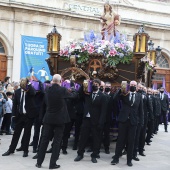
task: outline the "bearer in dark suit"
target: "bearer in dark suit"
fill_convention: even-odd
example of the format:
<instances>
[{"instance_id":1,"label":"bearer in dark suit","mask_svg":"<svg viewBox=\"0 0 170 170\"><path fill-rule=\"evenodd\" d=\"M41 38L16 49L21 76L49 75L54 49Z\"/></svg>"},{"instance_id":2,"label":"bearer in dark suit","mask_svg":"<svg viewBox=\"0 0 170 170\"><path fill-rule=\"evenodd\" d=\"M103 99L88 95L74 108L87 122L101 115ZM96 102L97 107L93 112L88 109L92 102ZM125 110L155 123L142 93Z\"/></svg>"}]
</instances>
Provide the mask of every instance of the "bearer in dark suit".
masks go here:
<instances>
[{"instance_id":1,"label":"bearer in dark suit","mask_svg":"<svg viewBox=\"0 0 170 170\"><path fill-rule=\"evenodd\" d=\"M107 96L108 100L107 108L106 113L107 111L106 116L106 123L105 121L103 132L104 132L103 145L104 143L105 152L106 154L110 154L109 148L110 144L110 130L112 118L113 109L115 108L113 108L114 104L113 97L113 93L111 93L111 84L110 82L106 82L105 85L105 95Z\"/></svg>"},{"instance_id":2,"label":"bearer in dark suit","mask_svg":"<svg viewBox=\"0 0 170 170\"><path fill-rule=\"evenodd\" d=\"M52 153L50 161L49 169L55 169L60 167L60 165L57 165L56 162L59 156L60 146L63 134L64 126L64 124L70 121L69 117L65 100L67 98L73 98L77 97L77 93L72 89L72 93L68 91L65 87L61 87L61 76L58 74L54 74L52 82L52 86L47 89L45 95L45 100L44 105L46 105L46 112L43 121L43 127L42 138L39 149L38 153L38 157L36 167L40 168L42 163L43 163L50 138L51 138L51 134L54 133L53 145L52 149Z\"/></svg>"},{"instance_id":3,"label":"bearer in dark suit","mask_svg":"<svg viewBox=\"0 0 170 170\"><path fill-rule=\"evenodd\" d=\"M16 125L13 137L12 138L11 144L8 151L1 156L7 156L14 152L18 143L22 130L24 127L23 144L22 148L24 152L23 157L27 157L28 155L28 149L30 138L31 133L31 129L33 124L34 119L37 113L35 102L34 98L36 93L30 83L28 83L28 79L24 78L22 80L21 78L20 86L21 88L16 90L15 92L15 96L14 98L12 112L13 116L15 116L16 124Z\"/></svg>"},{"instance_id":4,"label":"bearer in dark suit","mask_svg":"<svg viewBox=\"0 0 170 170\"><path fill-rule=\"evenodd\" d=\"M80 88L80 93L81 95L81 91L84 99L84 114L83 125L82 123L80 138L78 151L78 155L75 159L74 161L79 161L83 158L87 141L91 131L93 144L91 158L91 160L93 163L97 163L97 161L96 159L99 153L100 147L101 131L103 128L105 122L106 114L106 98L104 94L100 91L99 90L99 86L100 88L101 81L97 79L95 79L94 81L93 79L92 91L94 91L90 94L83 92L82 88L81 90Z\"/></svg>"},{"instance_id":5,"label":"bearer in dark suit","mask_svg":"<svg viewBox=\"0 0 170 170\"><path fill-rule=\"evenodd\" d=\"M167 127L167 115L169 112L169 104L168 97L164 92L164 88L162 87L160 88L160 92L161 106L161 114L163 117L164 124L165 132L168 132Z\"/></svg>"},{"instance_id":6,"label":"bearer in dark suit","mask_svg":"<svg viewBox=\"0 0 170 170\"><path fill-rule=\"evenodd\" d=\"M142 98L141 94L137 93L136 92L136 88L137 84L136 81L131 81L130 84L130 92L126 94L121 94L120 91L121 93L120 89L114 97L119 96L122 101L122 107L120 111L118 119L119 123L118 139L117 142L116 147L115 154L111 163L113 165L117 165L115 164L119 163L119 156L120 156L125 145L126 139L127 138L128 145L127 146L127 164L128 166L132 166L133 165L131 161L132 161L133 151L134 144L136 131L138 123L141 123L139 124L143 125L143 107Z\"/></svg>"}]
</instances>

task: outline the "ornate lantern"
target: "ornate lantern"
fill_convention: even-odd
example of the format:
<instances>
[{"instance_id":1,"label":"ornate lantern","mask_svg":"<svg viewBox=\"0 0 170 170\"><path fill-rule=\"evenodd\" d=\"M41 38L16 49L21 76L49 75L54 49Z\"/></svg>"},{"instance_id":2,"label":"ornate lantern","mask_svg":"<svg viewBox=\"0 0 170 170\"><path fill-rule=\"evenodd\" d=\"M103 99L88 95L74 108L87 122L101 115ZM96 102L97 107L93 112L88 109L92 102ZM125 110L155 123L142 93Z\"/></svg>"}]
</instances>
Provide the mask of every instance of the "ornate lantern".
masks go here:
<instances>
[{"instance_id":1,"label":"ornate lantern","mask_svg":"<svg viewBox=\"0 0 170 170\"><path fill-rule=\"evenodd\" d=\"M59 54L60 50L60 41L62 36L59 34L57 30L55 25L54 25L52 30L51 33L50 32L47 36L48 45L47 46L47 53L52 54Z\"/></svg>"},{"instance_id":2,"label":"ornate lantern","mask_svg":"<svg viewBox=\"0 0 170 170\"><path fill-rule=\"evenodd\" d=\"M47 59L46 60L46 61L49 67L50 71L50 73L52 76L57 73L57 69L58 63L57 65L58 59L58 57L57 57L60 51L60 41L62 36L59 34L57 30L55 25L54 25L52 30L51 33L50 32L47 36L47 43L48 41L47 48L47 53L51 56Z\"/></svg>"},{"instance_id":3,"label":"ornate lantern","mask_svg":"<svg viewBox=\"0 0 170 170\"><path fill-rule=\"evenodd\" d=\"M134 42L134 53L136 58L136 55L140 55L140 59L141 58L145 56L148 50L147 41L148 43L149 35L146 33L145 33L143 24L139 29L138 33L135 34L133 38Z\"/></svg>"},{"instance_id":4,"label":"ornate lantern","mask_svg":"<svg viewBox=\"0 0 170 170\"><path fill-rule=\"evenodd\" d=\"M153 65L156 65L156 50L154 48L154 44L151 39L148 44L149 48L148 54L148 58L151 59L149 60L153 62Z\"/></svg>"},{"instance_id":5,"label":"ornate lantern","mask_svg":"<svg viewBox=\"0 0 170 170\"><path fill-rule=\"evenodd\" d=\"M159 45L156 49L156 53L157 51L156 56L159 57L161 56L161 50L162 50L160 46Z\"/></svg>"}]
</instances>

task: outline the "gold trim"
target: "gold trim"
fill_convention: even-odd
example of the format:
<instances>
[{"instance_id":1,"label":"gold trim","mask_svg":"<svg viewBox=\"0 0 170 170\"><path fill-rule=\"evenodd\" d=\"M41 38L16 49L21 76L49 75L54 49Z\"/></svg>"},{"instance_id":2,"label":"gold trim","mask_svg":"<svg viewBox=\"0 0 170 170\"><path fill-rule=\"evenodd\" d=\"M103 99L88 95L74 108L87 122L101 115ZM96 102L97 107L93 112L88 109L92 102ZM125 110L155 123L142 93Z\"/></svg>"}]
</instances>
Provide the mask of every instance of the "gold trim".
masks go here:
<instances>
[{"instance_id":1,"label":"gold trim","mask_svg":"<svg viewBox=\"0 0 170 170\"><path fill-rule=\"evenodd\" d=\"M118 69L118 70L131 73L134 74L136 72L133 72L121 69Z\"/></svg>"}]
</instances>

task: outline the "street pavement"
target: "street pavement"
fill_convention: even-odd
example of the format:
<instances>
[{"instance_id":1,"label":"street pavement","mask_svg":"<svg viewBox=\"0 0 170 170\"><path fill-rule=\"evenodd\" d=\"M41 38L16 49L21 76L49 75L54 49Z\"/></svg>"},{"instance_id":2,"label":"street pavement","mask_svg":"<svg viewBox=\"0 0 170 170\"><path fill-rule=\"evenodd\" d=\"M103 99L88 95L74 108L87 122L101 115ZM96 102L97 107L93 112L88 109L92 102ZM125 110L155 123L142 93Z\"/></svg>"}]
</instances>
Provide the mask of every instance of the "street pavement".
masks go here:
<instances>
[{"instance_id":1,"label":"street pavement","mask_svg":"<svg viewBox=\"0 0 170 170\"><path fill-rule=\"evenodd\" d=\"M150 146L146 145L145 150L146 157L138 156L141 161L133 161L133 167L128 167L126 164L126 156L122 156L119 161L119 164L115 165L110 165L111 159L114 154L115 146L115 142L112 142L111 145L110 154L105 154L103 148L101 149L100 158L96 164L91 162L90 153L86 152L84 156L84 159L79 162L74 162L74 158L77 156L77 152L72 150L71 146L73 142L73 136L69 140L68 154L66 155L60 154L60 158L56 163L62 166L58 169L65 170L86 170L90 169L95 170L120 170L125 169L140 170L170 170L170 126L168 133L164 132L164 128L161 124L157 135L154 135L153 141ZM0 170L35 170L39 169L35 166L36 162L37 161L31 158L35 155L32 151L32 147L29 148L29 156L25 158L22 157L23 152L16 152L8 156L2 157L1 155L8 150L11 140L12 136L2 135L4 136L0 136L1 141L0 148ZM46 154L46 157L42 165L42 170L49 169L49 162L51 154ZM20 141L18 145L20 147Z\"/></svg>"}]
</instances>

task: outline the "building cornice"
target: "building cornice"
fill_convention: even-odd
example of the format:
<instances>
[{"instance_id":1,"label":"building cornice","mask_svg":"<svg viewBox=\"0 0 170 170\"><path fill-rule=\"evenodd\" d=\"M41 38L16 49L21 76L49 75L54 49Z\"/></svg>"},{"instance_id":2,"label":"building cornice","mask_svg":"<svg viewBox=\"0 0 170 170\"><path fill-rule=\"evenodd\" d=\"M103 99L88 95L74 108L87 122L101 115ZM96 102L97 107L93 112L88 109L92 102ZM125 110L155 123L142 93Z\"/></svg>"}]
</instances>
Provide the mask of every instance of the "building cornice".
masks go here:
<instances>
[{"instance_id":1,"label":"building cornice","mask_svg":"<svg viewBox=\"0 0 170 170\"><path fill-rule=\"evenodd\" d=\"M75 13L77 12L62 9L58 8L47 7L38 5L34 5L26 3L12 2L12 1L8 3L6 2L0 2L0 9L2 5L3 7L2 9L4 9L4 7L8 8L13 8L14 11L21 11L22 8L22 12L28 12L32 13L32 11L43 13L51 15L51 14L56 15L61 15L66 18L66 19L71 17L73 20L76 19L84 19L87 21L93 20L94 21L99 21L99 14L98 16L94 16L80 13ZM122 24L138 25L145 24L145 26L151 28L155 29L170 30L170 24L157 23L153 22L144 21L140 20L136 20L127 18L122 18ZM136 7L124 5L122 4L117 4L119 7L126 8L136 9ZM170 13L159 13L159 15L166 15L166 17L170 17ZM44 25L50 25L47 23L43 22L36 22L34 21L32 22ZM154 12L155 11L151 11L145 10L141 8L137 8L138 10L150 12ZM7 20L3 17L1 17L0 20ZM16 22L23 22L23 21L17 21L16 19ZM24 21L24 22L26 22L28 21Z\"/></svg>"}]
</instances>

